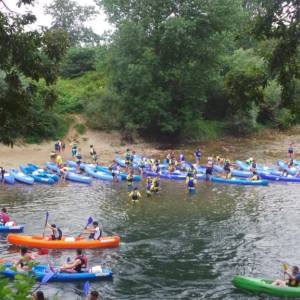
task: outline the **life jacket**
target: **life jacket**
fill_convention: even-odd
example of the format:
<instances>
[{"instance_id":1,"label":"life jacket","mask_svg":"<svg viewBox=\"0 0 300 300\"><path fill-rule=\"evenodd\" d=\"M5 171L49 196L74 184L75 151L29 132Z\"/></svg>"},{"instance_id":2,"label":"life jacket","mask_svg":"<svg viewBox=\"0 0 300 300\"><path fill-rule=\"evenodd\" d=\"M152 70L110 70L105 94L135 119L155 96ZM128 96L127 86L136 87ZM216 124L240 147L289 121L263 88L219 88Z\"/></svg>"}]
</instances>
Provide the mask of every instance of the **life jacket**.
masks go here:
<instances>
[{"instance_id":1,"label":"life jacket","mask_svg":"<svg viewBox=\"0 0 300 300\"><path fill-rule=\"evenodd\" d=\"M230 171L230 163L228 162L227 161L224 165L224 170L226 171Z\"/></svg>"},{"instance_id":2,"label":"life jacket","mask_svg":"<svg viewBox=\"0 0 300 300\"><path fill-rule=\"evenodd\" d=\"M189 188L193 188L195 186L194 181L193 177L192 179L191 177L188 181L188 186Z\"/></svg>"},{"instance_id":3,"label":"life jacket","mask_svg":"<svg viewBox=\"0 0 300 300\"><path fill-rule=\"evenodd\" d=\"M125 157L125 161L128 162L129 162L131 158L131 154L130 153L126 153Z\"/></svg>"},{"instance_id":4,"label":"life jacket","mask_svg":"<svg viewBox=\"0 0 300 300\"><path fill-rule=\"evenodd\" d=\"M62 232L60 228L59 227L55 228L57 229L57 232L56 233L51 235L52 240L61 240L62 236Z\"/></svg>"},{"instance_id":5,"label":"life jacket","mask_svg":"<svg viewBox=\"0 0 300 300\"><path fill-rule=\"evenodd\" d=\"M77 260L79 259L82 262L73 269L78 272L82 272L82 268L86 268L87 266L88 261L86 256L84 255L79 255L74 259Z\"/></svg>"},{"instance_id":6,"label":"life jacket","mask_svg":"<svg viewBox=\"0 0 300 300\"><path fill-rule=\"evenodd\" d=\"M132 175L128 175L127 178L127 180L128 184L132 184L133 180L133 176Z\"/></svg>"}]
</instances>

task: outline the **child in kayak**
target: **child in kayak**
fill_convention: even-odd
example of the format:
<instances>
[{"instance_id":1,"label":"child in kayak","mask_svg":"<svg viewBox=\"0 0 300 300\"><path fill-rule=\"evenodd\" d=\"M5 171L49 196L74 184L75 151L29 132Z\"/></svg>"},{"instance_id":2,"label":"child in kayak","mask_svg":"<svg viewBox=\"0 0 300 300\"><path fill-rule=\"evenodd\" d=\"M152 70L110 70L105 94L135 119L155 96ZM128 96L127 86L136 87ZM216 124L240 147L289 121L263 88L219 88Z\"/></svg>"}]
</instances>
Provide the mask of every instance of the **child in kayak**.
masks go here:
<instances>
[{"instance_id":1,"label":"child in kayak","mask_svg":"<svg viewBox=\"0 0 300 300\"><path fill-rule=\"evenodd\" d=\"M92 226L85 229L85 233L89 233L89 239L98 240L101 238L102 234L102 229L100 227L98 222L96 221L95 220L92 224Z\"/></svg>"},{"instance_id":2,"label":"child in kayak","mask_svg":"<svg viewBox=\"0 0 300 300\"><path fill-rule=\"evenodd\" d=\"M273 282L272 285L283 287L287 286L292 287L298 287L300 283L300 274L299 269L297 266L293 266L292 268L292 272L290 273L286 270L285 269L284 274L288 276L288 280L286 280L278 279Z\"/></svg>"},{"instance_id":3,"label":"child in kayak","mask_svg":"<svg viewBox=\"0 0 300 300\"><path fill-rule=\"evenodd\" d=\"M57 224L47 224L47 227L52 231L51 238L53 240L61 240L62 238L62 232L60 228L55 225Z\"/></svg>"},{"instance_id":4,"label":"child in kayak","mask_svg":"<svg viewBox=\"0 0 300 300\"><path fill-rule=\"evenodd\" d=\"M76 272L82 272L82 269L87 267L87 258L86 256L82 254L82 249L77 249L76 252L76 256L73 261L65 263L64 263L60 269L60 272L71 272L69 273Z\"/></svg>"},{"instance_id":5,"label":"child in kayak","mask_svg":"<svg viewBox=\"0 0 300 300\"><path fill-rule=\"evenodd\" d=\"M2 208L0 214L0 223L1 225L5 225L6 223L10 221L10 218L8 214L7 215L7 211L6 208Z\"/></svg>"}]
</instances>

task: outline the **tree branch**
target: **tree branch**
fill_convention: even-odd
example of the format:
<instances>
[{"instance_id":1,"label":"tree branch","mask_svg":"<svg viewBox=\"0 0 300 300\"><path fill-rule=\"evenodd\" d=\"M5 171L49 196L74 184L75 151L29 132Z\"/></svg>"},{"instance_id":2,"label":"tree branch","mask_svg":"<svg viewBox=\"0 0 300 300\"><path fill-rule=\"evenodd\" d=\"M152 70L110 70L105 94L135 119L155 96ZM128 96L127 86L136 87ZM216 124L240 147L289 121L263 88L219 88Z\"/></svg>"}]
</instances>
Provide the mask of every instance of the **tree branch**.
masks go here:
<instances>
[{"instance_id":1,"label":"tree branch","mask_svg":"<svg viewBox=\"0 0 300 300\"><path fill-rule=\"evenodd\" d=\"M5 0L0 0L0 4L1 2L5 8L10 12L16 14L18 14L16 12L10 9L4 1Z\"/></svg>"}]
</instances>

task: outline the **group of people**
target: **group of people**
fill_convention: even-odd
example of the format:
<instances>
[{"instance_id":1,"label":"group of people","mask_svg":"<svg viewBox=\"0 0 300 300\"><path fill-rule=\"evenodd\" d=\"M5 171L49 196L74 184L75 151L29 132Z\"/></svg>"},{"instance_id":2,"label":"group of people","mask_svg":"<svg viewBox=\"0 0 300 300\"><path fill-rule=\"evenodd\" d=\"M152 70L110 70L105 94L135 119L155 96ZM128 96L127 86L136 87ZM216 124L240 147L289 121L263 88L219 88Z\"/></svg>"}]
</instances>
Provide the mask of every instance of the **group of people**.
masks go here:
<instances>
[{"instance_id":1,"label":"group of people","mask_svg":"<svg viewBox=\"0 0 300 300\"><path fill-rule=\"evenodd\" d=\"M66 146L65 142L64 142L60 140L59 140L57 141L56 141L54 145L54 149L55 153L59 153L64 152L64 151L66 147Z\"/></svg>"}]
</instances>

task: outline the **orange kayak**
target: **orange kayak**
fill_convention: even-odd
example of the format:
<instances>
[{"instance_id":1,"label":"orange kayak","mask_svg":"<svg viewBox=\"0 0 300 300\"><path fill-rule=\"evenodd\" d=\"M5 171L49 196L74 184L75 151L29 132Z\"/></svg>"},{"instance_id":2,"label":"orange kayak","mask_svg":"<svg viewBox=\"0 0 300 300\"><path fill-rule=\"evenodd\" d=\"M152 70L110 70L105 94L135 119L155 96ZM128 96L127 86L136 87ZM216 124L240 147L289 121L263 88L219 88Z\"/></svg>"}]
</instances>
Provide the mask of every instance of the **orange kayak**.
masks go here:
<instances>
[{"instance_id":1,"label":"orange kayak","mask_svg":"<svg viewBox=\"0 0 300 300\"><path fill-rule=\"evenodd\" d=\"M8 234L7 239L9 243L21 246L25 246L31 248L36 248L59 249L77 249L79 248L84 249L101 248L105 248L118 247L120 242L120 236L103 237L98 240L87 240L80 237L74 238L67 237L63 237L62 240L51 240L47 237L43 238L42 236L33 236L12 234Z\"/></svg>"}]
</instances>

